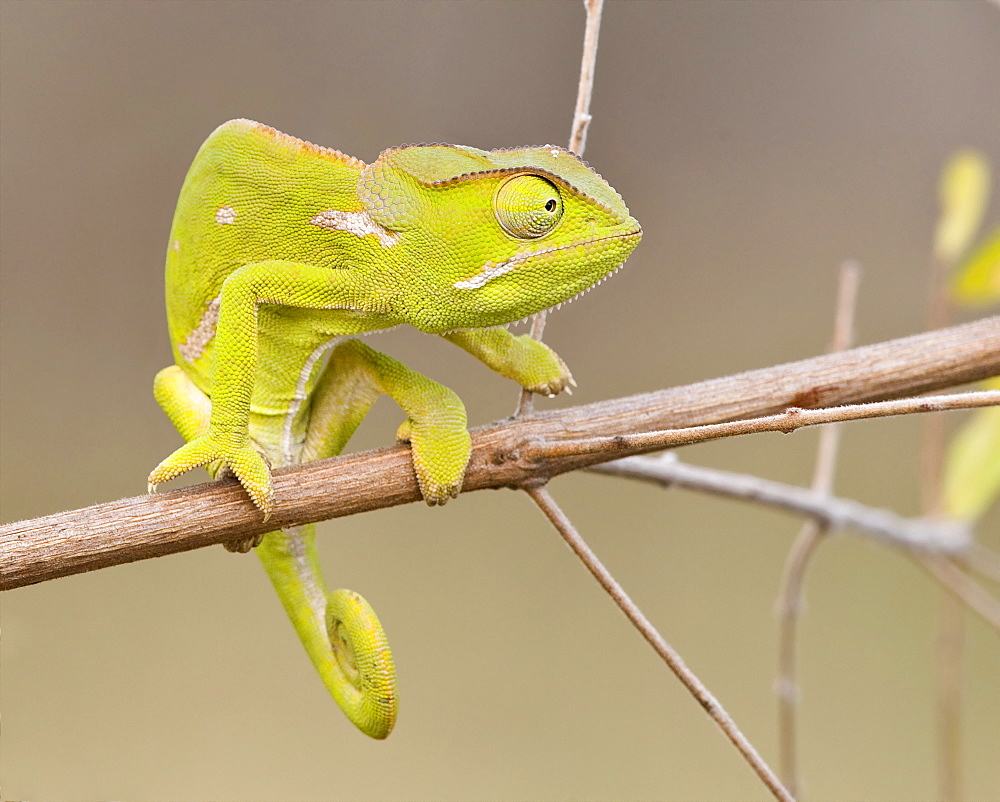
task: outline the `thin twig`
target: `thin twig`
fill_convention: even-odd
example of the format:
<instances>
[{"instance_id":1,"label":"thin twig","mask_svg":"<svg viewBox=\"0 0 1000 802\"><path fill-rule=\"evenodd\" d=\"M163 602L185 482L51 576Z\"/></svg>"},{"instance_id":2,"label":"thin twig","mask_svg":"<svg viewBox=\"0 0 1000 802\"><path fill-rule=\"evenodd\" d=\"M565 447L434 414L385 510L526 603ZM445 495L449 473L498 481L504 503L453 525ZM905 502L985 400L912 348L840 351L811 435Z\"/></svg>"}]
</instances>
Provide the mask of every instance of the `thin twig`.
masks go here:
<instances>
[{"instance_id":1,"label":"thin twig","mask_svg":"<svg viewBox=\"0 0 1000 802\"><path fill-rule=\"evenodd\" d=\"M604 0L585 0L586 20L581 65L576 104L569 143L569 150L582 157L585 147L587 131L591 120L590 107L593 89L598 41ZM530 415L533 411L533 394L528 389L521 389L514 417ZM546 324L547 313L544 309L533 317L530 334L533 339L541 342Z\"/></svg>"},{"instance_id":2,"label":"thin twig","mask_svg":"<svg viewBox=\"0 0 1000 802\"><path fill-rule=\"evenodd\" d=\"M778 671L774 689L778 704L778 733L781 777L792 792L797 795L801 794L802 783L799 775L797 755L797 718L800 690L796 668L798 622L804 607L803 585L806 568L818 547L829 531L829 526L814 519L808 519L802 526L787 555L776 609L779 619Z\"/></svg>"},{"instance_id":3,"label":"thin twig","mask_svg":"<svg viewBox=\"0 0 1000 802\"><path fill-rule=\"evenodd\" d=\"M785 802L793 802L793 798L722 706L672 647L665 640L593 552L545 488L536 486L525 488L527 492L594 577L632 623L730 740L776 798Z\"/></svg>"},{"instance_id":4,"label":"thin twig","mask_svg":"<svg viewBox=\"0 0 1000 802\"><path fill-rule=\"evenodd\" d=\"M934 519L910 519L899 516L889 510L868 506L852 500L834 497L809 489L744 474L692 465L678 460L672 451L657 457L631 457L591 466L587 470L591 472L650 481L667 487L674 486L755 503L791 512L814 520L833 531L852 529L886 545L915 550L961 555L963 559L971 543L968 527L959 522Z\"/></svg>"},{"instance_id":5,"label":"thin twig","mask_svg":"<svg viewBox=\"0 0 1000 802\"><path fill-rule=\"evenodd\" d=\"M516 418L524 416L530 416L534 411L534 393L526 388L520 389L518 404L514 416ZM545 309L533 316L530 333L530 337L541 342L546 324L547 313Z\"/></svg>"},{"instance_id":6,"label":"thin twig","mask_svg":"<svg viewBox=\"0 0 1000 802\"><path fill-rule=\"evenodd\" d=\"M800 694L796 668L797 627L804 604L804 580L807 567L819 544L829 532L829 522L812 518L804 522L789 551L779 591L777 607L779 620L778 675L776 683L778 703L778 730L781 776L793 794L799 795L801 784L797 763L797 713ZM840 268L831 352L842 352L851 346L861 269L857 262L847 261ZM811 488L814 492L827 498L831 496L842 427L836 424L822 428Z\"/></svg>"},{"instance_id":7,"label":"thin twig","mask_svg":"<svg viewBox=\"0 0 1000 802\"><path fill-rule=\"evenodd\" d=\"M962 797L961 786L961 670L964 620L956 598L943 593L939 600L938 634L936 655L937 669L936 679L938 770L939 793L944 802L956 802ZM941 517L944 513L942 489L947 442L944 415L928 415L922 421L922 440L920 454L920 485L923 515ZM948 276L954 266L953 259L943 256L935 245L932 249L927 277L929 289L926 321L928 330L945 327L951 315L951 304L946 288ZM927 562L925 569L940 579L935 566Z\"/></svg>"},{"instance_id":8,"label":"thin twig","mask_svg":"<svg viewBox=\"0 0 1000 802\"><path fill-rule=\"evenodd\" d=\"M473 454L462 490L514 487L651 449L626 447L625 438L636 431L673 428L766 414L791 406L848 403L931 391L1000 374L1000 316L954 327L690 385L539 413L529 417L498 422L473 431ZM207 546L272 530L418 501L420 496L408 447L397 447L314 462L275 472L274 484L278 507L266 524L235 482L222 481L152 496L140 496L0 526L0 589L8 589L82 572ZM600 434L604 446L584 455L558 455L561 442ZM606 435L622 435L622 442L607 439Z\"/></svg>"},{"instance_id":9,"label":"thin twig","mask_svg":"<svg viewBox=\"0 0 1000 802\"><path fill-rule=\"evenodd\" d=\"M973 543L968 551L962 558L964 565L968 570L999 584L1000 582L1000 555L977 543Z\"/></svg>"},{"instance_id":10,"label":"thin twig","mask_svg":"<svg viewBox=\"0 0 1000 802\"><path fill-rule=\"evenodd\" d=\"M942 515L942 502L941 485L946 445L945 421L942 415L932 415L925 418L922 422L924 436L921 451L921 492L923 511L926 516ZM931 258L929 270L929 279L930 287L927 317L927 329L931 330L946 327L950 314L950 304L944 288L951 265L934 254Z\"/></svg>"},{"instance_id":11,"label":"thin twig","mask_svg":"<svg viewBox=\"0 0 1000 802\"><path fill-rule=\"evenodd\" d=\"M815 409L790 408L783 413L722 423L603 438L599 437L563 441L557 448L545 450L546 457L553 454L561 456L579 455L605 451L610 446L617 446L623 450L650 451L689 445L727 437L768 432L781 432L787 434L804 427L831 423L901 415L983 407L1000 405L1000 389L919 397Z\"/></svg>"},{"instance_id":12,"label":"thin twig","mask_svg":"<svg viewBox=\"0 0 1000 802\"><path fill-rule=\"evenodd\" d=\"M965 637L963 602L979 612L974 600L958 596L964 589L964 585L953 585L954 577L940 574L940 566L935 567L930 561L920 560L921 564L941 583L946 591L940 600L936 656L937 707L939 780L941 798L946 802L960 802L962 785L961 722L962 655ZM964 574L957 570L957 575L964 578Z\"/></svg>"},{"instance_id":13,"label":"thin twig","mask_svg":"<svg viewBox=\"0 0 1000 802\"><path fill-rule=\"evenodd\" d=\"M947 558L935 555L914 556L916 562L932 576L956 599L964 604L1000 633L1000 601L967 575L964 571Z\"/></svg>"},{"instance_id":14,"label":"thin twig","mask_svg":"<svg viewBox=\"0 0 1000 802\"><path fill-rule=\"evenodd\" d=\"M590 110L594 81L596 60L603 5L603 0L585 0L587 18L585 31L578 92L568 149L580 156L584 153L588 128L592 118Z\"/></svg>"}]
</instances>

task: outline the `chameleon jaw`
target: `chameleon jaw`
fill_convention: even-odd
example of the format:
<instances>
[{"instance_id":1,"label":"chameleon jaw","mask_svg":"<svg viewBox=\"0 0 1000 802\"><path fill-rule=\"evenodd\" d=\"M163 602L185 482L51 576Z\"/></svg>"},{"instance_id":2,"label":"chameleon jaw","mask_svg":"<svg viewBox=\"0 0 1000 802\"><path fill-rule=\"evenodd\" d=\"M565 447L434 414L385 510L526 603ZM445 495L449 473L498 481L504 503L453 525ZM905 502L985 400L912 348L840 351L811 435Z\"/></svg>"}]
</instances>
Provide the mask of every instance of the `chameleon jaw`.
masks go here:
<instances>
[{"instance_id":1,"label":"chameleon jaw","mask_svg":"<svg viewBox=\"0 0 1000 802\"><path fill-rule=\"evenodd\" d=\"M506 326L518 326L526 323L532 320L536 315L556 311L578 299L609 279L620 271L625 266L624 262L590 286L565 300L546 308L540 310L517 320L511 322Z\"/></svg>"},{"instance_id":2,"label":"chameleon jaw","mask_svg":"<svg viewBox=\"0 0 1000 802\"><path fill-rule=\"evenodd\" d=\"M453 286L458 289L477 289L482 287L492 280L513 270L521 264L531 259L570 248L590 245L611 240L635 238L641 237L641 230L594 239L583 242L577 242L565 245L542 249L526 253L520 253L500 263L486 262L478 273L470 278L455 282Z\"/></svg>"}]
</instances>

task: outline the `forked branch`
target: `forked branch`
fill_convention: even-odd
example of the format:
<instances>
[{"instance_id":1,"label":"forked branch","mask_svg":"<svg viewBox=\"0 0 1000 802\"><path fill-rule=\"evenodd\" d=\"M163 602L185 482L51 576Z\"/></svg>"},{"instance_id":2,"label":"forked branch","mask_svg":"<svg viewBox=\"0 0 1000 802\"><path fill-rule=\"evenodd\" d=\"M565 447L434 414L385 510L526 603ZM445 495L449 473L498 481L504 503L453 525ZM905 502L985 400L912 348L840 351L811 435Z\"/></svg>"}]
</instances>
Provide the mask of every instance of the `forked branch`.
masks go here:
<instances>
[{"instance_id":1,"label":"forked branch","mask_svg":"<svg viewBox=\"0 0 1000 802\"><path fill-rule=\"evenodd\" d=\"M1000 316L959 326L709 381L494 423L473 431L473 453L463 491L525 485L589 465L662 448L664 431L772 414L788 408L858 403L930 391L1000 375ZM265 523L236 482L224 481L153 496L140 496L0 527L0 590L86 571L210 545L257 533L417 501L420 496L407 448L396 447L317 462L275 472L275 492L281 504L272 519ZM657 429L657 437L639 434Z\"/></svg>"}]
</instances>

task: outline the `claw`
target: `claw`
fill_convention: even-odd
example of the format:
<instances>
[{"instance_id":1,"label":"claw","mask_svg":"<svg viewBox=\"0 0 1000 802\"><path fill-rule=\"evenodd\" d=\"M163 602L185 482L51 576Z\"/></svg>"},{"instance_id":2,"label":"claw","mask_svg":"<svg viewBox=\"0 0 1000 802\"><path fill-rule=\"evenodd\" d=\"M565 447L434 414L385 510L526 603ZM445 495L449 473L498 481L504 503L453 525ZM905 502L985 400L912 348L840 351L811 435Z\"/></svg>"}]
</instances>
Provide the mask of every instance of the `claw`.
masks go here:
<instances>
[{"instance_id":1,"label":"claw","mask_svg":"<svg viewBox=\"0 0 1000 802\"><path fill-rule=\"evenodd\" d=\"M147 480L151 491L159 484L181 475L193 469L219 460L223 461L240 482L254 504L264 515L264 521L269 519L273 510L274 502L270 471L265 458L247 442L228 442L216 440L210 435L204 435L183 446L154 469Z\"/></svg>"}]
</instances>

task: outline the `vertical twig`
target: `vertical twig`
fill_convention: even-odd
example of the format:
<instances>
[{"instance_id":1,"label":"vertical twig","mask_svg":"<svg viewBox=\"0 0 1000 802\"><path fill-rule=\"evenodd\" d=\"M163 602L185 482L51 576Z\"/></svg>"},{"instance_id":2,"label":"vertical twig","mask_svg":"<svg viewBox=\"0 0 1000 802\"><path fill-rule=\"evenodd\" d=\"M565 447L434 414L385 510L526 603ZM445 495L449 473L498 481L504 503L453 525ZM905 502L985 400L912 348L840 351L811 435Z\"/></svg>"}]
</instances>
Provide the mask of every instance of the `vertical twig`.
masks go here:
<instances>
[{"instance_id":1,"label":"vertical twig","mask_svg":"<svg viewBox=\"0 0 1000 802\"><path fill-rule=\"evenodd\" d=\"M586 134L592 117L589 112L593 88L599 32L603 7L603 0L584 0L586 11L586 19L581 67L577 99L568 149L582 157L585 146ZM529 390L522 389L520 395L515 417L532 414L533 409L533 395ZM530 333L532 338L541 341L545 329L547 313L543 310L534 316Z\"/></svg>"},{"instance_id":2,"label":"vertical twig","mask_svg":"<svg viewBox=\"0 0 1000 802\"><path fill-rule=\"evenodd\" d=\"M942 514L941 482L946 444L945 416L932 414L923 420L924 434L921 452L921 495L924 514L928 516L938 516ZM945 292L945 288L950 265L936 254L931 257L929 270L930 276L930 285L927 318L927 329L932 330L947 326L950 315L949 303Z\"/></svg>"},{"instance_id":3,"label":"vertical twig","mask_svg":"<svg viewBox=\"0 0 1000 802\"><path fill-rule=\"evenodd\" d=\"M976 543L972 543L964 561L966 569L1000 584L1000 555Z\"/></svg>"},{"instance_id":4,"label":"vertical twig","mask_svg":"<svg viewBox=\"0 0 1000 802\"><path fill-rule=\"evenodd\" d=\"M939 793L943 801L962 799L961 778L961 668L964 634L964 619L960 602L950 594L943 592L940 597L937 645L937 674L936 678ZM923 439L920 457L922 509L926 516L941 516L943 512L942 483L946 445L945 417L939 414L930 414L923 421ZM950 305L945 289L948 275L953 265L935 252L931 257L929 268L929 290L927 324L929 330L946 326L950 316ZM934 573L935 565L925 564L925 568Z\"/></svg>"},{"instance_id":5,"label":"vertical twig","mask_svg":"<svg viewBox=\"0 0 1000 802\"><path fill-rule=\"evenodd\" d=\"M801 783L798 773L796 723L799 691L796 674L796 647L797 625L803 606L803 587L806 568L817 547L829 530L829 526L815 519L805 521L790 550L786 562L777 607L779 618L779 662L776 689L779 710L778 728L781 777L792 794L798 795ZM841 351L850 347L861 267L853 260L841 264L831 352ZM839 425L829 425L822 428L812 484L813 491L829 495L832 489L841 429Z\"/></svg>"},{"instance_id":6,"label":"vertical twig","mask_svg":"<svg viewBox=\"0 0 1000 802\"><path fill-rule=\"evenodd\" d=\"M964 637L964 610L960 601L944 591L940 598L937 645L938 735L939 780L941 797L944 802L961 799L961 698L962 656ZM932 563L924 561L927 568L932 571Z\"/></svg>"},{"instance_id":7,"label":"vertical twig","mask_svg":"<svg viewBox=\"0 0 1000 802\"><path fill-rule=\"evenodd\" d=\"M962 605L978 615L988 624L1000 633L1000 599L998 599L974 580L952 560L938 555L914 555L916 562L941 584L943 590L956 601L957 611L962 612ZM953 666L941 664L940 668L942 673L956 670ZM956 681L962 672L956 671ZM938 644L944 646L949 644Z\"/></svg>"},{"instance_id":8,"label":"vertical twig","mask_svg":"<svg viewBox=\"0 0 1000 802\"><path fill-rule=\"evenodd\" d=\"M591 102L595 71L599 32L603 7L603 0L584 0L587 17L577 99L569 142L569 149L578 155L582 156L585 148L587 131L592 118L589 111Z\"/></svg>"},{"instance_id":9,"label":"vertical twig","mask_svg":"<svg viewBox=\"0 0 1000 802\"><path fill-rule=\"evenodd\" d=\"M794 799L722 706L672 647L664 639L589 547L568 518L544 487L528 487L526 491L603 588L612 598L626 616L721 729L776 798L785 802L794 802Z\"/></svg>"}]
</instances>

